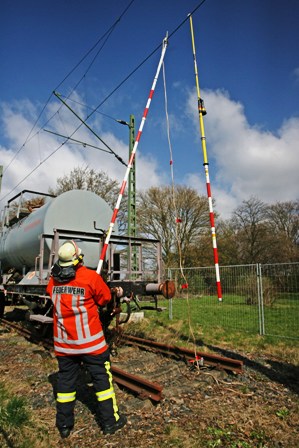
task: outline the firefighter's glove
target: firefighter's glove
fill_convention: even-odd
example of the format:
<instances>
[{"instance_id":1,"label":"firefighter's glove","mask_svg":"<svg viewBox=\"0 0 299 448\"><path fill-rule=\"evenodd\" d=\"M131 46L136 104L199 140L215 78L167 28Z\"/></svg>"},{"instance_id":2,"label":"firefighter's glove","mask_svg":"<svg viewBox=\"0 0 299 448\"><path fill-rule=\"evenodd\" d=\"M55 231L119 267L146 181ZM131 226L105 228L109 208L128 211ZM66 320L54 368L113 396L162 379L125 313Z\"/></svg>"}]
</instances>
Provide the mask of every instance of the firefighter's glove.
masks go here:
<instances>
[{"instance_id":1,"label":"firefighter's glove","mask_svg":"<svg viewBox=\"0 0 299 448\"><path fill-rule=\"evenodd\" d=\"M111 292L113 295L114 293L117 298L121 298L123 295L123 291L122 287L114 287L112 289L111 287Z\"/></svg>"}]
</instances>

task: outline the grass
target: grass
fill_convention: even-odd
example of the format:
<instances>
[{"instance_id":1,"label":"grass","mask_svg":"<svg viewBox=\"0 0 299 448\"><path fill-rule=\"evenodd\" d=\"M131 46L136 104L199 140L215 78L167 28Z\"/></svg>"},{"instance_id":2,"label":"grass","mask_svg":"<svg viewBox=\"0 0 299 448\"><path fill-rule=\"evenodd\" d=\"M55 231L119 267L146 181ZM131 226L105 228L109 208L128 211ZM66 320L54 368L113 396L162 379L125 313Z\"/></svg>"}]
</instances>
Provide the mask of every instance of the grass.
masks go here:
<instances>
[{"instance_id":1,"label":"grass","mask_svg":"<svg viewBox=\"0 0 299 448\"><path fill-rule=\"evenodd\" d=\"M199 345L205 346L218 345L224 348L233 348L251 353L258 352L266 352L295 365L299 365L299 338L298 329L299 301L297 296L297 300L293 297L277 299L273 305L264 308L265 324L266 335L260 336L259 331L259 310L258 305L246 305L244 297L237 296L225 296L223 302L219 303L216 297L206 296L198 298L194 297L188 299L176 298L170 302L166 300L158 300L158 306L165 309L161 313L154 310L144 310L145 322L138 324L134 324L134 330L131 326L130 331L144 333L144 337L152 336L157 340L184 346L195 341ZM172 319L169 318L169 306L172 311ZM149 302L141 302L140 305L149 305Z\"/></svg>"},{"instance_id":2,"label":"grass","mask_svg":"<svg viewBox=\"0 0 299 448\"><path fill-rule=\"evenodd\" d=\"M39 440L37 436L38 432L38 428L36 428L36 423L33 424L33 422L29 406L25 398L18 396L13 396L6 388L4 384L0 382L0 447L36 448L48 446L48 444L44 445L41 443L43 438L42 436ZM40 430L42 432L41 427Z\"/></svg>"},{"instance_id":3,"label":"grass","mask_svg":"<svg viewBox=\"0 0 299 448\"><path fill-rule=\"evenodd\" d=\"M169 302L165 300L159 301L159 306L167 308L167 311L164 311L162 319L165 322L169 321L169 315L168 308L172 307L172 320L190 320L191 324L201 328L206 331L217 327L251 333L257 335L260 331L260 310L258 305L247 305L243 296L228 295L223 297L223 302L218 302L218 298L211 296L184 298L176 298ZM299 339L299 330L298 326L299 310L299 299L297 294L295 299L294 297L282 298L277 299L273 305L269 306L264 306L264 325L267 335L276 336L287 338ZM154 312L147 312L146 315L152 317Z\"/></svg>"},{"instance_id":4,"label":"grass","mask_svg":"<svg viewBox=\"0 0 299 448\"><path fill-rule=\"evenodd\" d=\"M174 307L181 306L184 319L178 315L176 319L169 320L167 311L160 312L145 310L145 320L137 323L127 324L124 329L130 333L149 338L150 337L158 341L175 345L187 346L193 344L192 337L194 336L198 344L208 351L214 346L243 351L258 356L259 352L269 353L293 364L299 363L298 350L299 341L259 336L255 333L235 330L228 330L220 325L215 318L212 304L208 303L208 315L213 317L214 327L202 318L202 312L206 309L203 302L200 307L195 307L190 310L195 314L191 317L192 325L189 324L186 300L178 299L178 304L174 302ZM0 446L20 448L41 448L50 446L47 430L38 420L34 422L29 404L19 396L13 395L0 381ZM266 448L270 446L266 433L259 427L246 434L232 424L224 424L220 427L219 422L211 421L207 427L198 434L202 437L200 445L196 445L197 441L191 435L187 438L181 428L173 424L166 428L167 442L161 441L160 447L186 448L198 446L205 448L219 447L238 448ZM282 404L275 407L273 414L282 422L287 421L291 411ZM234 310L233 303L243 306L239 298L232 298L232 303L228 305ZM223 309L224 303L220 305L216 301L213 305L217 311ZM194 306L198 300L193 298L189 300ZM169 303L159 301L159 305L165 306ZM245 383L243 393L247 392ZM240 318L238 314L233 318Z\"/></svg>"},{"instance_id":5,"label":"grass","mask_svg":"<svg viewBox=\"0 0 299 448\"><path fill-rule=\"evenodd\" d=\"M25 425L29 423L29 413L28 413L26 401L21 397L10 396L8 392L2 383L0 383L0 422L1 434L2 438L7 442L7 446L13 446L14 443L19 442L23 437L22 431ZM23 440L22 444L25 448L24 442L28 442L29 441Z\"/></svg>"},{"instance_id":6,"label":"grass","mask_svg":"<svg viewBox=\"0 0 299 448\"><path fill-rule=\"evenodd\" d=\"M21 397L15 397L17 396L10 397L3 384L0 383L0 421L2 426L13 427L21 427L28 423L29 419L29 415L26 409L26 404L25 400Z\"/></svg>"}]
</instances>

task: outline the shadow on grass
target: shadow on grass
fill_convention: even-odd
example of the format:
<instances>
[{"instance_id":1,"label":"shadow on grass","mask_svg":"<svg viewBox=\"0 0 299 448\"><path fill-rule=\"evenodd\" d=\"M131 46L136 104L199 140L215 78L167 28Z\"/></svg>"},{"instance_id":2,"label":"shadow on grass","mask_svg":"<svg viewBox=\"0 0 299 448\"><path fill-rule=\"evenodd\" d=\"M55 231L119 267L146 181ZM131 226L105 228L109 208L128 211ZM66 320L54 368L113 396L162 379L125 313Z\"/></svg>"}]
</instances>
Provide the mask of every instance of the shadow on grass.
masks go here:
<instances>
[{"instance_id":1,"label":"shadow on grass","mask_svg":"<svg viewBox=\"0 0 299 448\"><path fill-rule=\"evenodd\" d=\"M195 342L198 347L205 347L214 352L222 356L238 360L243 361L244 365L245 366L267 377L272 381L282 384L291 391L299 396L299 367L286 363L277 361L267 358L263 359L263 363L256 360L252 360L245 356L230 350L215 346L211 344L207 344L201 339L196 339ZM173 329L162 323L160 323L161 326L167 328L167 331L172 332L180 340L184 342L189 342L191 339L184 335L178 335L176 330ZM142 337L147 338L144 334Z\"/></svg>"},{"instance_id":2,"label":"shadow on grass","mask_svg":"<svg viewBox=\"0 0 299 448\"><path fill-rule=\"evenodd\" d=\"M283 385L291 391L299 396L299 367L286 363L277 361L267 358L266 357L264 361L266 365L262 363L255 360L250 359L243 355L218 347L208 344L204 344L207 348L211 350L224 356L243 361L244 365L267 377L272 381L277 382Z\"/></svg>"},{"instance_id":3,"label":"shadow on grass","mask_svg":"<svg viewBox=\"0 0 299 448\"><path fill-rule=\"evenodd\" d=\"M4 439L6 443L6 446L9 448L15 448L15 445L12 443L8 434L4 429L0 428L0 432L3 436Z\"/></svg>"}]
</instances>

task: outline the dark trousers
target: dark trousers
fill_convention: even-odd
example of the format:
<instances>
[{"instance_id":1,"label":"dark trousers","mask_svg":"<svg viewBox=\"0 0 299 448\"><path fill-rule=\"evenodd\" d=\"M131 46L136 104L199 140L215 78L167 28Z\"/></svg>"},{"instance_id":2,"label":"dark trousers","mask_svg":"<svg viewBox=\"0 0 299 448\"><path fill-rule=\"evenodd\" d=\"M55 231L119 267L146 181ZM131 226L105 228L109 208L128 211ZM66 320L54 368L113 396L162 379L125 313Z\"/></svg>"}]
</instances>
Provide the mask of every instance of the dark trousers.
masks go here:
<instances>
[{"instance_id":1,"label":"dark trousers","mask_svg":"<svg viewBox=\"0 0 299 448\"><path fill-rule=\"evenodd\" d=\"M82 362L90 373L98 402L98 416L103 426L114 424L119 418L118 408L112 381L112 375L110 369L109 350L106 350L103 354L97 355L57 356L59 368L58 377L57 388L56 407L57 411L56 416L56 425L58 428L74 426L74 411L76 396L76 385Z\"/></svg>"}]
</instances>

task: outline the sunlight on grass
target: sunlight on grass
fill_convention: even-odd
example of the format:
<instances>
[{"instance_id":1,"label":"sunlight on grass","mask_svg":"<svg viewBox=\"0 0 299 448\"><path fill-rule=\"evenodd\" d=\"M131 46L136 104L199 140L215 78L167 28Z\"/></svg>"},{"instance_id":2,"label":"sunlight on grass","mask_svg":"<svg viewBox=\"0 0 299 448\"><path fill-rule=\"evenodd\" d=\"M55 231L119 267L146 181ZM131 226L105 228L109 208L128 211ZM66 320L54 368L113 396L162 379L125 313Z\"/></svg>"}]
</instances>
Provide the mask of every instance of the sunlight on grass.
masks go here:
<instances>
[{"instance_id":1,"label":"sunlight on grass","mask_svg":"<svg viewBox=\"0 0 299 448\"><path fill-rule=\"evenodd\" d=\"M49 442L45 433L42 428L35 424L33 424L28 404L25 398L17 396L12 396L3 383L0 383L0 446L24 448L45 448L49 446Z\"/></svg>"},{"instance_id":2,"label":"sunlight on grass","mask_svg":"<svg viewBox=\"0 0 299 448\"><path fill-rule=\"evenodd\" d=\"M125 324L124 329L130 333L146 338L151 338L157 341L172 345L191 347L194 343L203 351L207 346L210 351L212 346L255 354L263 353L299 366L299 340L285 338L281 339L275 336L262 336L258 334L257 316L255 310L253 311L251 306L246 305L245 312L240 313L240 309L232 306L212 303L209 297L209 303L192 299L187 304L185 300L178 299L173 306L173 319L169 319L168 309L161 312L145 310L145 317L141 322ZM240 325L227 326L227 322L240 322ZM167 300L159 302L159 306L167 306ZM249 322L246 332L243 328L245 322ZM228 308L230 310L228 319L226 313ZM190 305L190 312L186 309ZM225 325L222 324L225 317Z\"/></svg>"}]
</instances>

